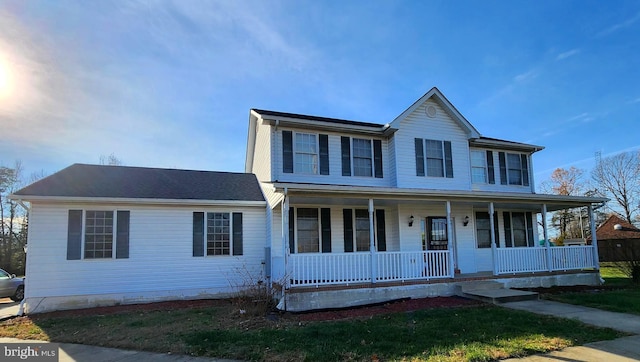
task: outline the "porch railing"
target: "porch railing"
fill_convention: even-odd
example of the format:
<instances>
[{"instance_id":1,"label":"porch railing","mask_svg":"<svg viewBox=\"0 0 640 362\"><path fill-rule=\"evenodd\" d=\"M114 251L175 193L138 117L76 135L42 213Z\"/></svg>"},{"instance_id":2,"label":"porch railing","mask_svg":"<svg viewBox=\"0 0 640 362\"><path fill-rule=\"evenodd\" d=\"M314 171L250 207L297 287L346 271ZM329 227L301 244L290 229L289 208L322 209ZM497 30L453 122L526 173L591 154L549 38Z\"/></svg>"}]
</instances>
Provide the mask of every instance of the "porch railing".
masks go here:
<instances>
[{"instance_id":1,"label":"porch railing","mask_svg":"<svg viewBox=\"0 0 640 362\"><path fill-rule=\"evenodd\" d=\"M390 252L370 253L338 253L316 254L290 254L289 259L289 279L292 286L308 286L361 283L371 282L373 277L377 281L399 281L421 279L446 278L451 277L449 270L449 251ZM372 259L375 264L375 275L372 275Z\"/></svg>"},{"instance_id":2,"label":"porch railing","mask_svg":"<svg viewBox=\"0 0 640 362\"><path fill-rule=\"evenodd\" d=\"M571 270L577 270L595 268L596 264L594 258L593 246L565 246L561 247L551 247L548 252L546 247L529 247L501 248L495 249L496 263L496 268L497 274L512 274L528 272Z\"/></svg>"}]
</instances>

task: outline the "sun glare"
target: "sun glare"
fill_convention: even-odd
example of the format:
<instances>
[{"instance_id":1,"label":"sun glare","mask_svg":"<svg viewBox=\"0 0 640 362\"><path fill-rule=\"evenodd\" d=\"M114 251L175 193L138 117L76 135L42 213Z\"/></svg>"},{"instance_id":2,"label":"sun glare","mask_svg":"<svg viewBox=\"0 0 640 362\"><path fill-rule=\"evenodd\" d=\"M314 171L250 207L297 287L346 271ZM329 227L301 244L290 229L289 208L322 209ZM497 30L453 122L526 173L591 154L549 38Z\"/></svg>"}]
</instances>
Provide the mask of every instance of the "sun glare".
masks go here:
<instances>
[{"instance_id":1,"label":"sun glare","mask_svg":"<svg viewBox=\"0 0 640 362\"><path fill-rule=\"evenodd\" d=\"M12 86L11 71L9 67L8 63L0 59L0 99L5 99L9 97L12 90Z\"/></svg>"}]
</instances>

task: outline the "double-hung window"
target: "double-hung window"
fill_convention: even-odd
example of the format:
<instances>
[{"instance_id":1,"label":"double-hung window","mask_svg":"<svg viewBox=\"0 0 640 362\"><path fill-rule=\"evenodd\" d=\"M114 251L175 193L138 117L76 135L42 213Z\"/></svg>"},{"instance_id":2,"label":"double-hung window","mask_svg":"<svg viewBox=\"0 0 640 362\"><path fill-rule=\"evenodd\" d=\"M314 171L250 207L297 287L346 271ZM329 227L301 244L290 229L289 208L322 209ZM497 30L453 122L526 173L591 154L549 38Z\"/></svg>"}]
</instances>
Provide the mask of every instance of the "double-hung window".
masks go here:
<instances>
[{"instance_id":1,"label":"double-hung window","mask_svg":"<svg viewBox=\"0 0 640 362\"><path fill-rule=\"evenodd\" d=\"M479 183L487 183L487 164L486 162L485 151L473 150L470 155L471 155L471 169L472 183L476 184Z\"/></svg>"},{"instance_id":2,"label":"double-hung window","mask_svg":"<svg viewBox=\"0 0 640 362\"><path fill-rule=\"evenodd\" d=\"M504 212L503 215L504 219L505 239L505 243L507 247L532 247L535 245L533 229L533 220L531 212Z\"/></svg>"},{"instance_id":3,"label":"double-hung window","mask_svg":"<svg viewBox=\"0 0 640 362\"><path fill-rule=\"evenodd\" d=\"M329 175L329 159L328 134L317 134L284 130L282 132L282 173L288 173L311 174Z\"/></svg>"},{"instance_id":4,"label":"double-hung window","mask_svg":"<svg viewBox=\"0 0 640 362\"><path fill-rule=\"evenodd\" d=\"M499 156L500 168L501 184L507 185L514 185L529 186L529 171L527 155L523 154L505 153L500 151Z\"/></svg>"},{"instance_id":5,"label":"double-hung window","mask_svg":"<svg viewBox=\"0 0 640 362\"><path fill-rule=\"evenodd\" d=\"M453 170L452 149L450 141L433 140L427 139L415 138L416 176L440 177L453 178Z\"/></svg>"},{"instance_id":6,"label":"double-hung window","mask_svg":"<svg viewBox=\"0 0 640 362\"><path fill-rule=\"evenodd\" d=\"M371 140L367 139L363 139L353 138L353 168L354 176L360 176L371 177L372 175L373 158L372 151Z\"/></svg>"},{"instance_id":7,"label":"double-hung window","mask_svg":"<svg viewBox=\"0 0 640 362\"><path fill-rule=\"evenodd\" d=\"M120 259L129 257L129 228L130 212L123 210L69 210L68 217L67 260L94 259L109 259L113 258Z\"/></svg>"},{"instance_id":8,"label":"double-hung window","mask_svg":"<svg viewBox=\"0 0 640 362\"><path fill-rule=\"evenodd\" d=\"M112 258L113 250L113 224L114 220L113 211L88 211L85 212L85 231L84 235L85 239L84 256L85 259Z\"/></svg>"},{"instance_id":9,"label":"double-hung window","mask_svg":"<svg viewBox=\"0 0 640 362\"><path fill-rule=\"evenodd\" d=\"M193 257L212 256L243 255L243 214L238 212L231 213L227 212L193 212Z\"/></svg>"},{"instance_id":10,"label":"double-hung window","mask_svg":"<svg viewBox=\"0 0 640 362\"><path fill-rule=\"evenodd\" d=\"M476 212L476 220L475 224L476 226L477 248L491 248L491 227L490 216L488 212ZM496 246L499 247L500 246L498 229L497 214L494 214L494 226L493 224Z\"/></svg>"},{"instance_id":11,"label":"double-hung window","mask_svg":"<svg viewBox=\"0 0 640 362\"><path fill-rule=\"evenodd\" d=\"M318 172L318 149L317 138L315 134L303 133L295 133L294 164L294 169L296 173L317 174Z\"/></svg>"},{"instance_id":12,"label":"double-hung window","mask_svg":"<svg viewBox=\"0 0 640 362\"><path fill-rule=\"evenodd\" d=\"M386 251L386 238L385 211L382 209L376 209L373 216L374 226L374 230L370 228L370 217L368 209L343 209L344 252L350 252L357 251L361 252L370 250L371 236L374 235L374 243L378 251Z\"/></svg>"},{"instance_id":13,"label":"double-hung window","mask_svg":"<svg viewBox=\"0 0 640 362\"><path fill-rule=\"evenodd\" d=\"M296 221L297 227L297 253L302 253L319 252L320 238L320 227L318 209L316 208L297 208L297 217Z\"/></svg>"},{"instance_id":14,"label":"double-hung window","mask_svg":"<svg viewBox=\"0 0 640 362\"><path fill-rule=\"evenodd\" d=\"M342 176L355 176L383 178L382 144L381 140L356 138L341 136L341 149L342 171Z\"/></svg>"}]
</instances>

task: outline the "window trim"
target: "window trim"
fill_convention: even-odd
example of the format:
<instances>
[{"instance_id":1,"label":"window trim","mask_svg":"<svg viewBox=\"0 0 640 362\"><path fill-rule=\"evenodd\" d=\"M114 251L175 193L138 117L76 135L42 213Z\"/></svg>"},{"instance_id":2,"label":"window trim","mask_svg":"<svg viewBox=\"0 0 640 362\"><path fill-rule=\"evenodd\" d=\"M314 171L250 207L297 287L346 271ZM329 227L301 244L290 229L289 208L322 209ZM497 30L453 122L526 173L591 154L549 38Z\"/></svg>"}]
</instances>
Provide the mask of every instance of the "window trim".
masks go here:
<instances>
[{"instance_id":1,"label":"window trim","mask_svg":"<svg viewBox=\"0 0 640 362\"><path fill-rule=\"evenodd\" d=\"M350 241L351 250L344 250L344 252L353 253L363 253L370 252L370 243L371 233L369 215L370 217L369 210L365 208L343 208L343 223L345 222L344 215L345 210L350 211L351 229L350 227L351 243ZM386 223L386 216L384 208L375 208L373 215L373 226L374 246L377 252L387 251L386 230L386 225L383 226L379 224L379 217L384 218L383 223ZM369 231L369 239L367 249L358 251L357 248L356 210L366 211ZM380 240L380 231L385 231L384 240ZM384 251L380 249L384 247Z\"/></svg>"},{"instance_id":2,"label":"window trim","mask_svg":"<svg viewBox=\"0 0 640 362\"><path fill-rule=\"evenodd\" d=\"M472 184L489 184L489 178L487 154L486 151L482 150L474 149L470 149L470 160L471 176L471 180ZM478 181L474 180L474 175L473 170L482 168L484 172L484 181ZM473 153L477 153L482 155L483 161L483 166L474 166L473 161Z\"/></svg>"},{"instance_id":3,"label":"window trim","mask_svg":"<svg viewBox=\"0 0 640 362\"><path fill-rule=\"evenodd\" d=\"M193 257L209 257L214 258L223 257L236 257L244 255L242 254L234 254L234 252L239 252L235 248L235 234L236 230L234 230L234 214L238 213L242 216L243 212L226 211L198 210L194 210L193 213L199 212L203 213L203 230L201 238L202 251L203 255L193 255ZM208 253L207 243L208 231L208 214L227 214L229 218L229 254L221 254L217 255ZM194 226L192 224L192 229Z\"/></svg>"},{"instance_id":4,"label":"window trim","mask_svg":"<svg viewBox=\"0 0 640 362\"><path fill-rule=\"evenodd\" d=\"M489 239L489 245L480 247L479 243L478 232L478 214L486 214L490 224L491 217L488 211L474 211L474 215L475 221L474 223L476 244L476 249L491 249L492 247L491 243L491 239ZM496 245L497 249L500 247L499 226L498 218L498 214L495 210L493 217L494 224L493 226ZM490 228L489 231L490 233Z\"/></svg>"},{"instance_id":5,"label":"window trim","mask_svg":"<svg viewBox=\"0 0 640 362\"><path fill-rule=\"evenodd\" d=\"M499 152L499 156L501 183L502 185L513 186L529 187L531 185L530 164L529 154L524 153L504 152ZM520 167L519 169L514 169L509 167L509 155L518 157L519 161ZM511 170L518 170L520 173L520 183L512 183L509 174Z\"/></svg>"},{"instance_id":6,"label":"window trim","mask_svg":"<svg viewBox=\"0 0 640 362\"><path fill-rule=\"evenodd\" d=\"M369 138L361 138L351 137L351 172L352 176L357 177L364 177L368 178L370 177L374 177L374 159L373 144L373 140ZM370 174L368 175L356 175L356 171L355 160L356 158L361 159L365 159L364 157L360 157L355 155L355 140L367 141L369 145L369 151L370 149L368 160L369 158L371 166L369 170Z\"/></svg>"},{"instance_id":7,"label":"window trim","mask_svg":"<svg viewBox=\"0 0 640 362\"><path fill-rule=\"evenodd\" d=\"M310 175L316 175L320 174L320 151L319 134L315 133L303 132L293 131L293 174ZM304 152L298 150L298 145L297 141L299 136L313 136L315 141L315 145L316 153ZM311 166L314 169L313 172L307 172L299 170L297 166L298 163L296 157L299 155L315 155L315 164Z\"/></svg>"},{"instance_id":8,"label":"window trim","mask_svg":"<svg viewBox=\"0 0 640 362\"><path fill-rule=\"evenodd\" d=\"M294 208L294 216L295 220L294 229L294 246L295 254L318 254L322 253L322 235L321 212L321 208L317 207L301 207L299 206ZM299 209L313 209L317 210L317 218L318 244L317 242L318 249L317 251L313 251L299 252L299 228L298 213Z\"/></svg>"},{"instance_id":9,"label":"window trim","mask_svg":"<svg viewBox=\"0 0 640 362\"><path fill-rule=\"evenodd\" d=\"M505 243L504 247L510 248L521 247L535 247L536 243L534 239L535 235L533 217L533 213L528 211L503 211L503 227L505 235ZM523 215L524 224L525 246L516 246L515 244L513 228L513 214L515 213Z\"/></svg>"},{"instance_id":10,"label":"window trim","mask_svg":"<svg viewBox=\"0 0 640 362\"><path fill-rule=\"evenodd\" d=\"M441 179L441 178L445 179L454 178L453 156L452 141L444 140L421 138L414 138L415 144L414 148L416 163L416 176L423 177L427 177ZM428 141L437 142L440 144L441 158L437 159L441 160L442 170L442 175L430 175L429 172L428 161L436 158L428 157L427 147Z\"/></svg>"}]
</instances>

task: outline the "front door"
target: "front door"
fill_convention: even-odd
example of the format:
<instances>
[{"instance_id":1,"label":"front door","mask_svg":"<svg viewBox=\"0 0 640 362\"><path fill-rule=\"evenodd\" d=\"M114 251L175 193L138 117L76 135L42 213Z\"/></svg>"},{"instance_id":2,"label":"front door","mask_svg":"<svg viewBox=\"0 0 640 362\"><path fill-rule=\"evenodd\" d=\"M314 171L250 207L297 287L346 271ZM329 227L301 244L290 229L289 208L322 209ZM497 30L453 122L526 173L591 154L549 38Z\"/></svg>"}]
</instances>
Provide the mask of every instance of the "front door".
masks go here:
<instances>
[{"instance_id":1,"label":"front door","mask_svg":"<svg viewBox=\"0 0 640 362\"><path fill-rule=\"evenodd\" d=\"M425 245L422 247L427 250L448 250L448 242L447 219L446 217L427 217L426 219L427 233L426 231Z\"/></svg>"}]
</instances>

